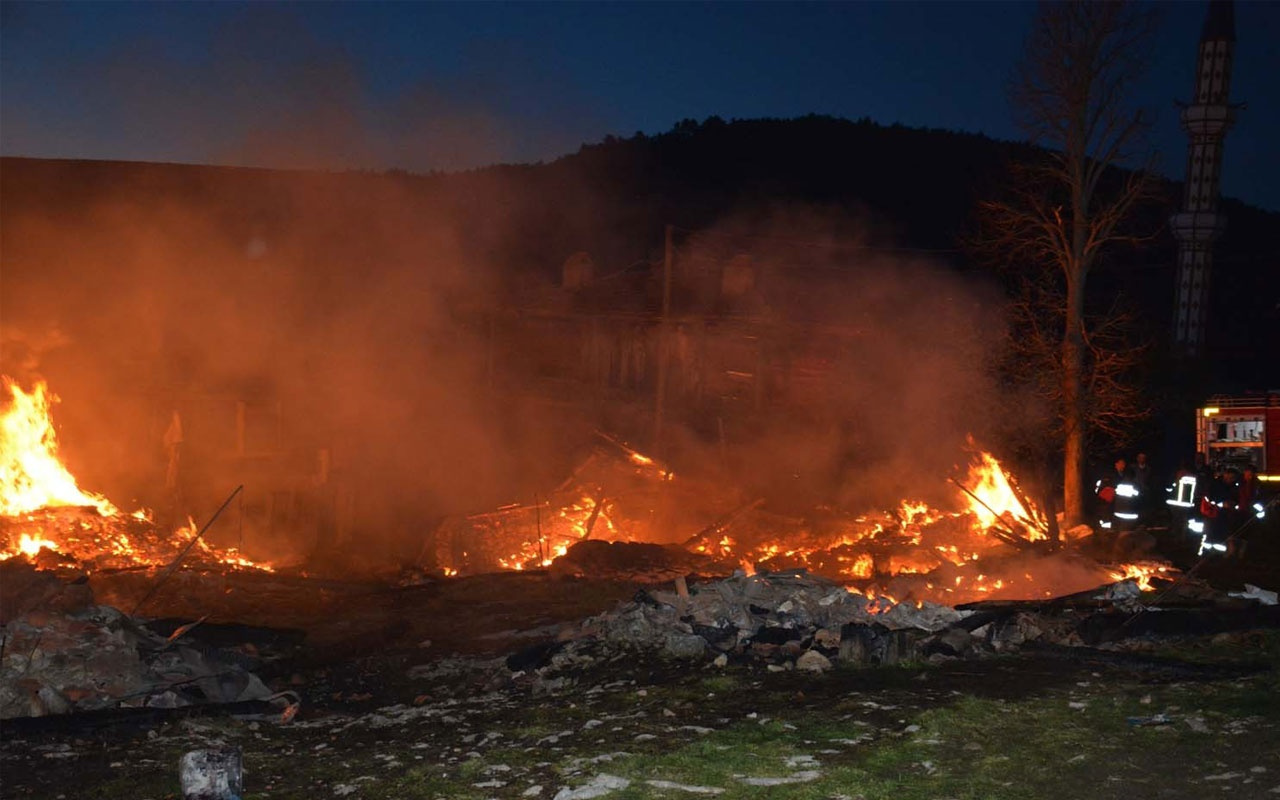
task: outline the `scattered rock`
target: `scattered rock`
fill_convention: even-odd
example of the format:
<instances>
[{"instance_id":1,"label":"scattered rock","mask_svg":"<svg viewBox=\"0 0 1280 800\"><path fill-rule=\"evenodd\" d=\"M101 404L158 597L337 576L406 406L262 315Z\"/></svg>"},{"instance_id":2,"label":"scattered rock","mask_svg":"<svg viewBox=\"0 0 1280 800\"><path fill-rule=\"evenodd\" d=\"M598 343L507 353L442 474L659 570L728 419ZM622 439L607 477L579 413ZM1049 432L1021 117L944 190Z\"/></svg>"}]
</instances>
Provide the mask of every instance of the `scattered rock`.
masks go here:
<instances>
[{"instance_id":1,"label":"scattered rock","mask_svg":"<svg viewBox=\"0 0 1280 800\"><path fill-rule=\"evenodd\" d=\"M739 779L744 783L751 786L775 786L810 782L819 778L822 774L816 770L803 770L786 777L744 777Z\"/></svg>"},{"instance_id":2,"label":"scattered rock","mask_svg":"<svg viewBox=\"0 0 1280 800\"><path fill-rule=\"evenodd\" d=\"M832 662L825 656L815 650L809 650L802 654L796 661L796 668L801 670L822 673L832 668Z\"/></svg>"},{"instance_id":3,"label":"scattered rock","mask_svg":"<svg viewBox=\"0 0 1280 800\"><path fill-rule=\"evenodd\" d=\"M682 659L697 659L705 656L708 644L706 640L699 636L693 634L671 633L665 637L664 651L675 657Z\"/></svg>"},{"instance_id":4,"label":"scattered rock","mask_svg":"<svg viewBox=\"0 0 1280 800\"><path fill-rule=\"evenodd\" d=\"M658 789L666 789L686 792L691 794L706 795L717 795L726 791L722 788L694 785L687 785L665 780L647 780L646 784Z\"/></svg>"},{"instance_id":5,"label":"scattered rock","mask_svg":"<svg viewBox=\"0 0 1280 800\"><path fill-rule=\"evenodd\" d=\"M587 784L576 789L564 788L554 795L554 800L589 800L593 798L601 797L613 791L627 788L631 784L627 778L605 774L595 775Z\"/></svg>"},{"instance_id":6,"label":"scattered rock","mask_svg":"<svg viewBox=\"0 0 1280 800\"><path fill-rule=\"evenodd\" d=\"M170 708L202 703L225 703L268 698L273 694L256 676L243 667L245 655L192 646L159 636L110 606L89 605L67 614L44 608L12 619L2 628L5 645L0 663L0 719L70 713L121 707L147 707Z\"/></svg>"}]
</instances>

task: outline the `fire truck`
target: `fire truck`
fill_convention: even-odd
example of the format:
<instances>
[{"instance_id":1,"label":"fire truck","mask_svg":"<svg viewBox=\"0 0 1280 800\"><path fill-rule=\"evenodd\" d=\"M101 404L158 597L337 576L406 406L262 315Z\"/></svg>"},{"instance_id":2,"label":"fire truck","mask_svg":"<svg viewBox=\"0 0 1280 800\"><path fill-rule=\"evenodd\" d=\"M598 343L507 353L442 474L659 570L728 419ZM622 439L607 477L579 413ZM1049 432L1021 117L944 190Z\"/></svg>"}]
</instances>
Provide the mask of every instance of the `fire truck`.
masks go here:
<instances>
[{"instance_id":1,"label":"fire truck","mask_svg":"<svg viewBox=\"0 0 1280 800\"><path fill-rule=\"evenodd\" d=\"M1268 494L1274 496L1280 488L1280 390L1258 394L1239 396L1213 396L1196 413L1196 453L1203 457L1207 472L1212 475L1231 468L1240 471L1252 466ZM1167 504L1186 519L1189 532L1201 539L1200 553L1228 550L1226 544L1211 529L1219 516L1225 513L1228 504L1212 496L1211 487L1199 485L1203 480L1203 474L1182 476L1172 488ZM1267 504L1255 501L1250 509L1239 509L1260 519L1265 517Z\"/></svg>"},{"instance_id":2,"label":"fire truck","mask_svg":"<svg viewBox=\"0 0 1280 800\"><path fill-rule=\"evenodd\" d=\"M1280 482L1280 390L1263 394L1236 397L1216 396L1209 399L1205 406L1197 410L1196 423L1196 450L1205 455L1206 463L1215 468L1234 467L1240 469L1250 464L1257 470L1261 481Z\"/></svg>"}]
</instances>

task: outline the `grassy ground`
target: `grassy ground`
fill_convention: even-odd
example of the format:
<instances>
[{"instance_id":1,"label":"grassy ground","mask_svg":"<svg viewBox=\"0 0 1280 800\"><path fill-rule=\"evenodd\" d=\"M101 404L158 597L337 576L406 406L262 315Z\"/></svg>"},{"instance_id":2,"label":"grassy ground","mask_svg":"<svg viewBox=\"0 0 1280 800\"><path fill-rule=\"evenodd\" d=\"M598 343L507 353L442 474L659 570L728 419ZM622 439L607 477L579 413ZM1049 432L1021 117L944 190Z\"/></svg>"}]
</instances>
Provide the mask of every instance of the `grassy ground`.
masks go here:
<instances>
[{"instance_id":1,"label":"grassy ground","mask_svg":"<svg viewBox=\"0 0 1280 800\"><path fill-rule=\"evenodd\" d=\"M291 723L222 719L190 720L153 729L72 737L4 735L0 779L3 797L162 798L178 796L176 762L183 751L220 743L236 744L244 751L246 798L425 798L588 797L592 786L617 800L698 796L889 800L956 798L1187 798L1226 794L1236 799L1280 796L1280 636L1273 632L1249 633L1151 644L1158 656L1198 663L1266 665L1265 671L1189 670L1175 681L1168 670L1143 670L1132 660L1027 656L879 670L841 668L826 674L775 673L751 666L716 668L608 652L551 682L507 674L500 661L478 662L420 681L399 705L358 713L315 712Z\"/></svg>"}]
</instances>

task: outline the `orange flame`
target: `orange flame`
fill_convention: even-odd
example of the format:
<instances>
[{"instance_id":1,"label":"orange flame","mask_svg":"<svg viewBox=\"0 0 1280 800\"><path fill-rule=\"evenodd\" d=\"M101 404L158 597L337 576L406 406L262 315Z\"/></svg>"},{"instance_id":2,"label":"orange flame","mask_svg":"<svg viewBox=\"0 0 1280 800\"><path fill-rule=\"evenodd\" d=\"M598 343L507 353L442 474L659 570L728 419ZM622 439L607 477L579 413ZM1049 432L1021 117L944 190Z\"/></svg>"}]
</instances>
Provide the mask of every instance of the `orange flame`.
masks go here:
<instances>
[{"instance_id":1,"label":"orange flame","mask_svg":"<svg viewBox=\"0 0 1280 800\"><path fill-rule=\"evenodd\" d=\"M589 537L608 539L616 537L617 530L610 517L610 503L604 499L595 499L588 494L584 494L545 517L540 524L541 531L533 531L540 535L523 542L519 551L495 560L504 569L522 571L526 569L550 566L555 559L566 554L570 546Z\"/></svg>"},{"instance_id":2,"label":"orange flame","mask_svg":"<svg viewBox=\"0 0 1280 800\"><path fill-rule=\"evenodd\" d=\"M20 538L19 549L22 554L29 556L37 556L41 549L47 548L53 550L57 550L57 544L49 540L36 537L23 533ZM5 555L0 555L0 559L4 559Z\"/></svg>"},{"instance_id":3,"label":"orange flame","mask_svg":"<svg viewBox=\"0 0 1280 800\"><path fill-rule=\"evenodd\" d=\"M3 380L12 397L10 407L0 418L0 515L13 516L49 507L93 506L104 516L115 516L119 510L104 497L80 490L75 479L57 457L57 440L49 412L51 402L56 402L57 398L50 395L44 382L38 382L29 394L6 375Z\"/></svg>"},{"instance_id":4,"label":"orange flame","mask_svg":"<svg viewBox=\"0 0 1280 800\"><path fill-rule=\"evenodd\" d=\"M1166 577L1171 571L1170 565L1157 563L1133 563L1131 564L1123 564L1111 572L1111 577L1117 582L1130 579L1135 580L1140 590L1145 591L1153 591L1155 587L1151 583L1152 577Z\"/></svg>"},{"instance_id":5,"label":"orange flame","mask_svg":"<svg viewBox=\"0 0 1280 800\"><path fill-rule=\"evenodd\" d=\"M991 598L1014 599L1048 597L1098 585L1108 574L1106 568L1083 567L1078 571L1037 570L1026 567L1045 553L1011 547L1011 536L1029 540L1047 539L1047 517L1020 492L1018 484L990 454L973 449L976 454L951 502L942 509L908 498L894 508L855 516L828 509L811 519L749 514L758 504L744 505L724 522L705 528L686 542L686 547L715 561L715 568L733 569L749 576L804 568L866 596L871 613L882 613L905 601L919 606L925 600L950 604ZM512 555L497 559L502 568L516 570L545 566L583 537L601 491L600 486L585 482L556 501L540 504L536 518L533 507L518 507L515 514L503 514L485 522L494 531L502 531ZM622 513L614 520L606 503L594 523L597 538L646 542L651 523ZM655 482L672 480L670 471L659 470L653 460L627 448L626 465ZM462 562L445 564L446 572L468 569ZM1140 577L1131 570L1114 575L1115 581L1127 576ZM1172 568L1154 566L1151 575Z\"/></svg>"},{"instance_id":6,"label":"orange flame","mask_svg":"<svg viewBox=\"0 0 1280 800\"><path fill-rule=\"evenodd\" d=\"M988 453L981 452L976 463L969 470L966 486L973 496L967 497L969 509L985 527L1000 524L1006 516L1025 524L1029 538L1033 540L1047 539L1042 531L1045 521L1038 509L1027 507L1011 485L1010 479L997 460Z\"/></svg>"}]
</instances>

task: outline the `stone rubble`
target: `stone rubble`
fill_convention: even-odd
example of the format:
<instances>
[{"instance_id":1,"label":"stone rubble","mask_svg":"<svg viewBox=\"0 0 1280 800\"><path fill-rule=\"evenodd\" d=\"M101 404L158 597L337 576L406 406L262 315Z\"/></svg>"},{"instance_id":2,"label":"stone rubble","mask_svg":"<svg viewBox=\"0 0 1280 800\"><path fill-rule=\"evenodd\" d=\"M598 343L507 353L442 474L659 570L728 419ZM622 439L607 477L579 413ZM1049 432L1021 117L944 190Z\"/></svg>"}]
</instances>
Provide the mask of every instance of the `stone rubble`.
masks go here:
<instances>
[{"instance_id":1,"label":"stone rubble","mask_svg":"<svg viewBox=\"0 0 1280 800\"><path fill-rule=\"evenodd\" d=\"M460 683L452 697L443 685L422 706L394 705L356 714L330 713L292 721L182 723L162 728L151 749L202 748L237 743L260 755L269 748L275 755L271 774L253 774L254 796L275 796L293 789L272 787L270 775L302 765L318 771L317 797L396 796L396 787L420 766L493 797L535 797L584 800L649 789L673 797L711 796L821 780L830 757L886 739L921 735L921 725L909 723L921 709L939 704L947 691L925 687L879 691L850 703L843 719L847 730L816 738L803 750L763 764L751 774L725 774L722 786L679 783L677 775L628 772L644 749L618 748L624 741L688 741L731 728L743 719L793 730L770 712L749 711L722 718L714 702L679 705L624 673L598 668L617 655L611 644L596 641L593 672L578 672L553 695L550 704L571 714L525 728L533 685L539 678L536 670L519 674L494 659L451 659L447 668L417 671L417 679L435 686L464 678L473 685L505 672L503 689L491 692L467 692ZM43 758L73 760L95 755L93 747L41 750ZM567 671L586 664L588 649L568 660L569 646L554 655ZM1230 722L1195 719L1200 727L1218 737L1228 734ZM1242 735L1274 725L1274 721L1257 718ZM1247 769L1247 764L1213 769L1208 777ZM934 763L918 760L916 768L928 774ZM687 677L690 671L669 660L646 661L671 663ZM1085 680L1077 686L1084 690L1101 681ZM1247 778L1220 779L1220 783L1239 784ZM158 763L148 769L173 769L173 764ZM140 760L130 756L129 768L136 771ZM762 685L748 678L748 691ZM863 730L856 738L838 735ZM647 666L639 675L653 679ZM688 686L705 686L692 679Z\"/></svg>"},{"instance_id":2,"label":"stone rubble","mask_svg":"<svg viewBox=\"0 0 1280 800\"><path fill-rule=\"evenodd\" d=\"M573 638L598 640L610 645L651 648L681 660L711 660L722 667L732 658L752 658L778 666L823 672L839 660L868 664L889 664L930 654L963 655L971 648L969 631L954 627L972 613L934 604L884 604L801 570L749 575L738 573L728 579L688 584L688 591L640 590L633 600L612 611L584 621ZM583 650L570 645L568 654L557 654L561 663Z\"/></svg>"},{"instance_id":3,"label":"stone rubble","mask_svg":"<svg viewBox=\"0 0 1280 800\"><path fill-rule=\"evenodd\" d=\"M4 577L18 579L32 592L23 598L6 592L0 642L0 719L54 715L117 708L171 708L203 703L227 703L267 699L275 695L258 677L244 667L245 656L187 645L182 638L166 639L112 606L94 604L92 593L83 583L66 583L43 573L32 575L8 567Z\"/></svg>"}]
</instances>

